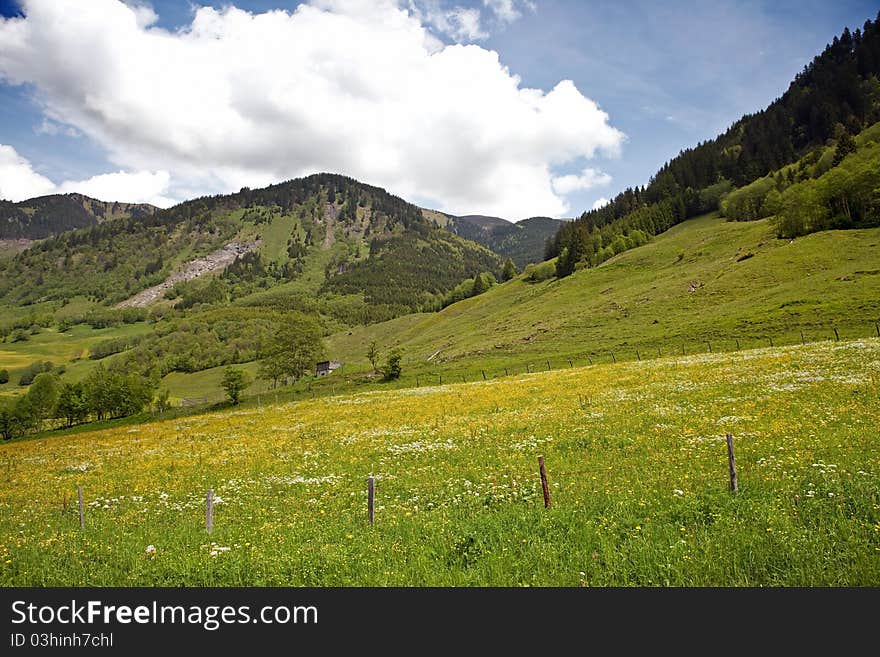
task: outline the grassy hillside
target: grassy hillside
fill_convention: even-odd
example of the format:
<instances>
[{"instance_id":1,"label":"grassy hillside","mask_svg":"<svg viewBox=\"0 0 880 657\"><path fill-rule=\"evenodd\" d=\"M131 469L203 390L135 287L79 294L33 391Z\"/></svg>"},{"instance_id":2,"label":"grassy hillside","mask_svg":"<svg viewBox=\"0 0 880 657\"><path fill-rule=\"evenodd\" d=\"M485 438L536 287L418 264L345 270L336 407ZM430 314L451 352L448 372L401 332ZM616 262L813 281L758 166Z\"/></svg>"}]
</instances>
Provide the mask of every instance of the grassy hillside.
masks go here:
<instances>
[{"instance_id":1,"label":"grassy hillside","mask_svg":"<svg viewBox=\"0 0 880 657\"><path fill-rule=\"evenodd\" d=\"M733 223L712 215L682 223L644 246L619 255L599 267L580 271L565 279L528 284L523 276L435 314L347 331L331 338L331 352L336 358L365 365L364 346L375 338L381 344L402 346L410 372L484 368L495 373L505 366L544 368L548 358L559 368L570 357L580 362L590 357L609 360L612 350L618 359L655 356L658 348L664 353L701 350L734 349L738 338L742 347L768 344L768 337L780 342L801 342L800 331L810 340L832 337L835 326L841 336L870 336L880 315L880 230L829 231L791 240L779 240L769 222ZM425 359L440 350L430 362Z\"/></svg>"},{"instance_id":2,"label":"grassy hillside","mask_svg":"<svg viewBox=\"0 0 880 657\"><path fill-rule=\"evenodd\" d=\"M32 363L50 361L56 366L63 366L65 370L65 380L79 380L96 362L88 360L89 348L102 341L111 338L132 338L148 334L152 328L142 322L97 330L82 324L71 328L63 334L52 328L47 328L34 335L30 335L27 341L0 344L0 369L7 369L11 378L7 384L0 384L0 399L19 395L26 389L18 385L21 375Z\"/></svg>"},{"instance_id":3,"label":"grassy hillside","mask_svg":"<svg viewBox=\"0 0 880 657\"><path fill-rule=\"evenodd\" d=\"M834 339L834 327L842 339L875 335L875 322L880 320L880 229L823 232L792 240L779 240L769 221L729 222L713 215L683 223L644 246L621 254L597 268L582 270L565 279L528 283L525 275L435 313L406 315L377 325L345 327L328 338L327 357L346 362L345 370L312 384L316 395L347 389L385 389L389 385L363 379L370 366L366 357L367 345L375 339L384 356L392 346L401 346L405 360L400 386L435 383L444 375L446 382L481 379L481 369L490 378L509 372L544 369L549 359L554 369L574 364L656 357L660 354L743 348L801 342ZM221 399L220 368L196 374L176 373L165 380L174 397ZM309 383L279 390L281 397L306 395ZM94 360L70 365L71 373L93 366ZM20 367L20 362L0 361L0 367ZM16 356L27 353L27 343L21 343ZM246 393L257 394L261 383Z\"/></svg>"},{"instance_id":4,"label":"grassy hillside","mask_svg":"<svg viewBox=\"0 0 880 657\"><path fill-rule=\"evenodd\" d=\"M880 447L877 442L880 339L866 340L600 365L475 383L335 397L179 418L160 422L0 445L0 585L289 585L617 585L878 586ZM730 494L724 433L734 434L741 491ZM546 456L553 507L543 509L536 456ZM365 490L368 475L377 477L376 524L367 524ZM206 536L204 502L206 488L215 490L214 533ZM74 497L82 484L86 503L85 530L80 530Z\"/></svg>"},{"instance_id":5,"label":"grassy hillside","mask_svg":"<svg viewBox=\"0 0 880 657\"><path fill-rule=\"evenodd\" d=\"M528 283L525 275L435 313L412 314L369 326L349 326L328 337L327 357L347 363L343 371L321 380L276 391L283 397L322 394L349 389L384 389L389 385L363 379L370 367L366 357L367 345L375 339L384 357L394 345L403 348L404 364L400 386L453 381L482 379L481 370L490 378L509 372L545 369L548 359L554 369L574 364L656 357L661 354L742 348L801 342L801 330L806 341L834 339L834 327L842 339L875 335L875 322L880 320L880 230L827 231L792 240L778 240L769 221L729 222L713 215L683 223L645 245L619 255L599 267L580 271L565 279ZM60 366L76 341L49 329L26 342L2 345L0 368L10 368L13 378L0 391L18 392L16 372L45 356ZM190 398L222 399L220 367L194 373L174 372L163 381L175 400ZM289 292L283 287L248 298L267 306L280 298L315 299L314 293L292 282ZM117 329L82 329L92 342L128 334L128 324ZM65 378L81 378L97 362L86 359L67 363ZM224 321L225 315L214 311L181 321L195 327L200 321ZM266 385L258 381L246 394L257 395ZM353 314L363 301L348 306ZM264 315L268 309L250 315Z\"/></svg>"}]
</instances>

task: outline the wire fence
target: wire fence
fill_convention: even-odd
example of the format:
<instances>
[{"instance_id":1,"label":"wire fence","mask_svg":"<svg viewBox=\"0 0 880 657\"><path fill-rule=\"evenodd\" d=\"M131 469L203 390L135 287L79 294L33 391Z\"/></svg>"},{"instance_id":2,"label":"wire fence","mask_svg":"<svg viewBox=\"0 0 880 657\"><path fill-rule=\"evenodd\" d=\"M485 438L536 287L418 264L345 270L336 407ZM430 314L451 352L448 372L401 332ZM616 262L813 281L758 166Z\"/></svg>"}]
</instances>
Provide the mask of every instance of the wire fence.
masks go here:
<instances>
[{"instance_id":1,"label":"wire fence","mask_svg":"<svg viewBox=\"0 0 880 657\"><path fill-rule=\"evenodd\" d=\"M553 504L551 489L551 479L594 473L595 470L581 470L553 472L547 465L544 455L537 455L537 468L529 474L536 489L539 482L544 508L549 509ZM371 475L364 478L366 497L366 505L363 510L366 521L372 526L375 522L377 510L387 510L385 505L377 506L377 477ZM76 492L76 507L69 506L66 494L60 508L62 515L68 514L75 511L79 521L80 529L86 530L86 514L92 504L101 505L99 501L86 504L83 486L78 484ZM730 492L734 494L738 492L738 477L734 452L734 440L732 434L726 434L728 475ZM215 505L222 502L222 498L215 494L214 488L209 488L204 492L205 506L205 530L209 534L213 531L215 524ZM278 490L262 493L251 491L247 493L247 498L269 498L281 503L285 502L283 492ZM720 463L719 472L724 471ZM520 475L526 477L525 472ZM719 474L719 479L724 475Z\"/></svg>"}]
</instances>

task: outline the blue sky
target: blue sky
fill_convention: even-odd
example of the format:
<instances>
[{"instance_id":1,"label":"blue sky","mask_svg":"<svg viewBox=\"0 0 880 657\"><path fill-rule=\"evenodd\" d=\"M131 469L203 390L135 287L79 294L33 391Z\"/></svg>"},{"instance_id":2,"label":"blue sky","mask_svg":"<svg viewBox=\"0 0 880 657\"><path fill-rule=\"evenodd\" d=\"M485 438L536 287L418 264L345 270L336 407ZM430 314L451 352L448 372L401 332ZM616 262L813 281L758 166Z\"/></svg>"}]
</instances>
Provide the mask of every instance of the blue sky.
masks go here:
<instances>
[{"instance_id":1,"label":"blue sky","mask_svg":"<svg viewBox=\"0 0 880 657\"><path fill-rule=\"evenodd\" d=\"M854 29L877 14L877 4L858 0L781 2L691 2L523 0L407 0L396 3L415 23L389 33L387 24L396 14L370 10L363 0L313 0L325 20L265 21L262 27L223 12L229 4L256 15L276 8L294 12L297 2L197 2L214 8L208 36L194 46L191 78L227 75L197 54L210 51L210 39L252 38L260 30L291 29L289 41L303 41L307 30L319 37L304 50L276 51L285 61L249 94L278 94L279 103L257 107L235 101L236 117L203 111L205 122L230 135L228 144L183 109L166 112L168 102L140 115L100 86L126 66L144 76L142 87L163 90L162 69L152 70L148 39L130 62L126 42L104 44L102 59L68 68L67 58L87 46L68 34L54 37L39 26L36 7L0 0L3 16L25 15L34 27L21 51L9 53L0 24L0 142L33 170L35 189L125 194L166 204L200 193L223 192L309 172L332 169L378 184L419 203L458 213L495 213L514 220L533 214L573 216L629 186L645 184L657 168L683 148L717 135L744 113L758 111L783 92L794 75L846 26ZM447 86L420 87L394 106L368 100L371 94L397 94L393 80L383 80L383 70L396 55L350 74L351 56L334 61L333 39L363 39L365 49L400 38L406 49L413 24L421 24L439 48L459 44L475 46L441 67L429 66ZM170 37L190 29L195 10L188 1L156 0L149 4L155 15L138 29L139 36L165 29ZM323 97L329 82L314 79L314 61L329 61L330 75L352 82L335 96ZM395 76L416 81L428 60L415 55ZM319 97L267 90L287 74L298 76L288 89L312 89ZM332 134L295 102L322 104ZM511 76L519 77L518 89L540 89L544 98L534 102L511 94ZM277 123L277 133L242 128L266 117ZM313 59L308 72L297 72L299 52ZM477 86L457 85L474 70L481 72ZM100 30L101 15L94 15L81 31ZM562 80L572 80L576 89L550 93ZM156 93L139 100L135 90L127 102L149 104ZM0 191L10 198L11 172ZM246 71L223 82L253 79ZM176 134L173 149L159 137ZM492 68L490 52L497 52L500 68ZM530 120L523 102L542 117ZM261 142L271 162L261 162ZM56 0L44 12L60 11ZM592 101L608 116L588 107Z\"/></svg>"}]
</instances>

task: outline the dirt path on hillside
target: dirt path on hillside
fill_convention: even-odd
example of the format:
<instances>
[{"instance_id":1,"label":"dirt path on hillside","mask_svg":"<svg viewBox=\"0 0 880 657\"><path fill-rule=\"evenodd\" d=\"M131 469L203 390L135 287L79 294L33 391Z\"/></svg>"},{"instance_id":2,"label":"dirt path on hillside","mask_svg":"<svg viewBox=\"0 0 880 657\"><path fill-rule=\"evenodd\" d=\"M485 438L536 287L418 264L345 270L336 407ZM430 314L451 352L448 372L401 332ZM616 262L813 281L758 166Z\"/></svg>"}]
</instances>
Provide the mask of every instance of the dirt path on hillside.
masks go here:
<instances>
[{"instance_id":1,"label":"dirt path on hillside","mask_svg":"<svg viewBox=\"0 0 880 657\"><path fill-rule=\"evenodd\" d=\"M188 262L178 271L172 274L161 284L151 287L118 304L117 308L134 307L146 307L160 298L178 282L191 280L215 271L224 269L231 264L239 257L257 248L260 244L260 240L253 242L232 242L220 249L206 256Z\"/></svg>"}]
</instances>

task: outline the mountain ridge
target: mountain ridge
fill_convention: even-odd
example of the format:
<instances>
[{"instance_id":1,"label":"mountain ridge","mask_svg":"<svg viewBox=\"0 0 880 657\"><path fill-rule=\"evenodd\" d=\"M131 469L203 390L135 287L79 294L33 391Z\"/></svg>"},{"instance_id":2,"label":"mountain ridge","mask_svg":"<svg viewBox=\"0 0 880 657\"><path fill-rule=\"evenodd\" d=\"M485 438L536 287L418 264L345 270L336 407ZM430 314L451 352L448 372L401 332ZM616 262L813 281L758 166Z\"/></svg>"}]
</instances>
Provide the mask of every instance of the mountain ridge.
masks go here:
<instances>
[{"instance_id":1,"label":"mountain ridge","mask_svg":"<svg viewBox=\"0 0 880 657\"><path fill-rule=\"evenodd\" d=\"M458 235L481 244L504 258L510 258L519 271L529 264L544 261L546 242L553 238L566 221L547 217L531 217L514 222L498 217L487 215L463 215L459 216L423 209L423 215Z\"/></svg>"},{"instance_id":2,"label":"mountain ridge","mask_svg":"<svg viewBox=\"0 0 880 657\"><path fill-rule=\"evenodd\" d=\"M35 240L54 236L62 232L95 225L112 219L150 216L160 209L147 203L128 203L116 201L103 201L78 193L44 195L17 202L0 200L0 239L26 239Z\"/></svg>"},{"instance_id":3,"label":"mountain ridge","mask_svg":"<svg viewBox=\"0 0 880 657\"><path fill-rule=\"evenodd\" d=\"M427 220L416 206L379 188L342 175L322 173L257 189L243 188L237 193L188 200L165 210L119 213L126 206L98 203L81 196L45 197L33 205L84 208L76 217L91 224L48 236L0 266L0 295L7 303L28 304L85 295L99 303L116 304L166 280L175 271L233 242L248 243L260 240L260 248L237 259L224 269L211 291L202 290L203 280L181 281L170 290L172 300L187 295L197 303L225 303L276 287L314 295L360 296L365 303L392 314L443 307L444 295L463 280L486 271L498 277L503 262L498 255ZM306 286L295 284L306 273L315 274ZM390 293L389 280L407 293ZM86 205L99 211L83 220Z\"/></svg>"}]
</instances>

